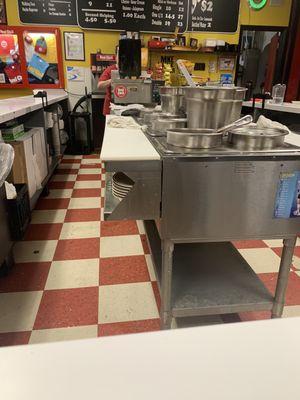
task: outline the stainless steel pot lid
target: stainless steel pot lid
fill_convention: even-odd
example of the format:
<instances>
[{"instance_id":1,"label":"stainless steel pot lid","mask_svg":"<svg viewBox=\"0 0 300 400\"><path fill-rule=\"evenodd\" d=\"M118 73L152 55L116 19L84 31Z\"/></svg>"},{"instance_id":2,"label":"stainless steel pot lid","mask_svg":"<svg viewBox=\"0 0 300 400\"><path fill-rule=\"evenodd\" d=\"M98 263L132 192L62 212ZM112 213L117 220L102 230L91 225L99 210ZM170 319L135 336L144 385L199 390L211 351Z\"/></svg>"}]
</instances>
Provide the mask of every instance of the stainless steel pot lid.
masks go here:
<instances>
[{"instance_id":1,"label":"stainless steel pot lid","mask_svg":"<svg viewBox=\"0 0 300 400\"><path fill-rule=\"evenodd\" d=\"M245 127L243 128L239 128L229 131L229 134L232 135L242 137L262 138L263 137L273 138L282 137L288 135L288 132L284 130L280 129L272 128L265 128L249 127Z\"/></svg>"}]
</instances>

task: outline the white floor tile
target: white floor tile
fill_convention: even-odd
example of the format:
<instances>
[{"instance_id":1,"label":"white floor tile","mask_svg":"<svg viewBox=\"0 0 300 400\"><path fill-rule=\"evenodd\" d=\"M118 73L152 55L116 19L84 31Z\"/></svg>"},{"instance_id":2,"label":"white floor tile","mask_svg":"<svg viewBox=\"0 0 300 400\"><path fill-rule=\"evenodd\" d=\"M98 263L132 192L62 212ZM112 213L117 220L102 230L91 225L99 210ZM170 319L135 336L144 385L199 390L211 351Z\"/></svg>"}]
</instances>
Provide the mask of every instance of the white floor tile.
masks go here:
<instances>
[{"instance_id":1,"label":"white floor tile","mask_svg":"<svg viewBox=\"0 0 300 400\"><path fill-rule=\"evenodd\" d=\"M57 244L57 240L50 240L46 241L31 241L17 242L14 248L14 257L16 263L37 262L48 262L53 260L53 259Z\"/></svg>"},{"instance_id":2,"label":"white floor tile","mask_svg":"<svg viewBox=\"0 0 300 400\"><path fill-rule=\"evenodd\" d=\"M64 222L67 210L37 210L32 212L32 219L31 223L34 224L58 223L62 223Z\"/></svg>"},{"instance_id":3,"label":"white floor tile","mask_svg":"<svg viewBox=\"0 0 300 400\"><path fill-rule=\"evenodd\" d=\"M94 158L92 159L82 159L82 165L101 163L100 157L99 159Z\"/></svg>"},{"instance_id":4,"label":"white floor tile","mask_svg":"<svg viewBox=\"0 0 300 400\"><path fill-rule=\"evenodd\" d=\"M45 289L50 290L60 289L79 288L86 287L99 286L99 259L88 259L86 260L73 260L52 262L47 281Z\"/></svg>"},{"instance_id":5,"label":"white floor tile","mask_svg":"<svg viewBox=\"0 0 300 400\"><path fill-rule=\"evenodd\" d=\"M280 257L275 254L272 249L266 248L257 248L253 249L244 249L238 250L241 254L249 264L256 273L270 273L279 271Z\"/></svg>"},{"instance_id":6,"label":"white floor tile","mask_svg":"<svg viewBox=\"0 0 300 400\"><path fill-rule=\"evenodd\" d=\"M271 240L264 240L264 241L268 246L272 248L276 248L283 247L283 240L281 239L273 239ZM297 238L296 246L300 246L300 238Z\"/></svg>"},{"instance_id":7,"label":"white floor tile","mask_svg":"<svg viewBox=\"0 0 300 400\"><path fill-rule=\"evenodd\" d=\"M28 331L32 330L38 310L42 296L43 291L36 291L32 292L26 292L8 293L0 294L0 333L9 332L13 332Z\"/></svg>"},{"instance_id":8,"label":"white floor tile","mask_svg":"<svg viewBox=\"0 0 300 400\"><path fill-rule=\"evenodd\" d=\"M83 209L100 208L101 204L100 198L96 197L92 197L90 198L72 198L70 201L68 209Z\"/></svg>"},{"instance_id":9,"label":"white floor tile","mask_svg":"<svg viewBox=\"0 0 300 400\"><path fill-rule=\"evenodd\" d=\"M145 234L145 230L143 221L137 220L137 224L139 233L141 234Z\"/></svg>"},{"instance_id":10,"label":"white floor tile","mask_svg":"<svg viewBox=\"0 0 300 400\"><path fill-rule=\"evenodd\" d=\"M57 168L60 169L74 169L78 170L80 167L80 163L72 163L74 164L66 163L62 163L60 164L59 164ZM77 174L77 171L76 172Z\"/></svg>"},{"instance_id":11,"label":"white floor tile","mask_svg":"<svg viewBox=\"0 0 300 400\"><path fill-rule=\"evenodd\" d=\"M69 239L90 238L99 238L100 236L100 220L99 222L95 221L91 221L89 222L80 222L68 223L64 223L60 236L60 239Z\"/></svg>"},{"instance_id":12,"label":"white floor tile","mask_svg":"<svg viewBox=\"0 0 300 400\"><path fill-rule=\"evenodd\" d=\"M73 190L71 189L50 189L50 192L48 196L46 197L49 199L66 198L71 198Z\"/></svg>"},{"instance_id":13,"label":"white floor tile","mask_svg":"<svg viewBox=\"0 0 300 400\"><path fill-rule=\"evenodd\" d=\"M126 321L133 321L150 319L159 317L157 307L152 288L151 283L140 283L117 285L100 286L99 291L99 323L112 323Z\"/></svg>"},{"instance_id":14,"label":"white floor tile","mask_svg":"<svg viewBox=\"0 0 300 400\"><path fill-rule=\"evenodd\" d=\"M87 168L85 169L80 169L78 174L80 175L93 174L101 174L101 168Z\"/></svg>"},{"instance_id":15,"label":"white floor tile","mask_svg":"<svg viewBox=\"0 0 300 400\"><path fill-rule=\"evenodd\" d=\"M102 237L100 240L100 258L115 257L136 255L143 255L144 252L140 237L139 235L130 235L126 236Z\"/></svg>"},{"instance_id":16,"label":"white floor tile","mask_svg":"<svg viewBox=\"0 0 300 400\"><path fill-rule=\"evenodd\" d=\"M92 325L90 326L85 326L65 328L52 329L36 330L32 331L29 343L32 344L54 342L76 340L95 338L98 336L98 325Z\"/></svg>"},{"instance_id":17,"label":"white floor tile","mask_svg":"<svg viewBox=\"0 0 300 400\"><path fill-rule=\"evenodd\" d=\"M285 306L284 309L283 313L283 317L300 317L300 305L295 305L297 306Z\"/></svg>"},{"instance_id":18,"label":"white floor tile","mask_svg":"<svg viewBox=\"0 0 300 400\"><path fill-rule=\"evenodd\" d=\"M77 189L82 189L97 188L97 189L101 188L102 184L101 180L96 180L98 181L76 181L75 184L74 188Z\"/></svg>"},{"instance_id":19,"label":"white floor tile","mask_svg":"<svg viewBox=\"0 0 300 400\"><path fill-rule=\"evenodd\" d=\"M147 267L148 267L148 271L150 276L150 280L152 281L156 281L156 277L154 269L153 262L151 256L152 255L145 255Z\"/></svg>"},{"instance_id":20,"label":"white floor tile","mask_svg":"<svg viewBox=\"0 0 300 400\"><path fill-rule=\"evenodd\" d=\"M77 177L77 175L73 174L64 175L64 174L62 175L54 175L51 180L54 182L59 182L76 181Z\"/></svg>"}]
</instances>

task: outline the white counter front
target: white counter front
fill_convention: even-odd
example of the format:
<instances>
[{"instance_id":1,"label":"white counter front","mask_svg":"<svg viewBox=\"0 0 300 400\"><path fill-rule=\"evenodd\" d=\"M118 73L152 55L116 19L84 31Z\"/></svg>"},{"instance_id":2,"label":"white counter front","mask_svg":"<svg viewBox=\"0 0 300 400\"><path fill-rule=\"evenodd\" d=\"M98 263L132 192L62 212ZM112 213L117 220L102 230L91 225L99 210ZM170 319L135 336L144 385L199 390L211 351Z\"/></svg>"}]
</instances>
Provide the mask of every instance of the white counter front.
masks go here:
<instances>
[{"instance_id":1,"label":"white counter front","mask_svg":"<svg viewBox=\"0 0 300 400\"><path fill-rule=\"evenodd\" d=\"M265 109L267 110L271 110L275 111L293 113L300 114L300 102L296 103L288 103L284 102L283 104L274 104L269 101L266 101L265 105ZM251 107L252 109L252 101L244 101L243 104L244 107ZM261 109L262 107L262 102L256 102L255 104L255 108Z\"/></svg>"},{"instance_id":2,"label":"white counter front","mask_svg":"<svg viewBox=\"0 0 300 400\"><path fill-rule=\"evenodd\" d=\"M160 160L160 156L146 137L141 128L113 128L108 126L108 122L111 118L115 118L115 116L108 116L105 131L101 155L102 162L115 161ZM130 117L117 117L120 118L132 118Z\"/></svg>"},{"instance_id":3,"label":"white counter front","mask_svg":"<svg viewBox=\"0 0 300 400\"><path fill-rule=\"evenodd\" d=\"M98 399L121 400L182 400L186 399L207 400L268 400L299 399L300 389L299 369L300 351L300 318L283 319L172 330L153 333L120 336L51 344L29 345L0 349L0 398L4 400L67 400Z\"/></svg>"},{"instance_id":4,"label":"white counter front","mask_svg":"<svg viewBox=\"0 0 300 400\"><path fill-rule=\"evenodd\" d=\"M11 120L24 115L31 112L41 109L43 107L41 98L35 98L32 96L24 96L22 97L18 97L7 99L0 100L0 124ZM68 98L68 94L63 90L53 90L46 90L48 94L48 105L51 105L55 103L59 102Z\"/></svg>"}]
</instances>

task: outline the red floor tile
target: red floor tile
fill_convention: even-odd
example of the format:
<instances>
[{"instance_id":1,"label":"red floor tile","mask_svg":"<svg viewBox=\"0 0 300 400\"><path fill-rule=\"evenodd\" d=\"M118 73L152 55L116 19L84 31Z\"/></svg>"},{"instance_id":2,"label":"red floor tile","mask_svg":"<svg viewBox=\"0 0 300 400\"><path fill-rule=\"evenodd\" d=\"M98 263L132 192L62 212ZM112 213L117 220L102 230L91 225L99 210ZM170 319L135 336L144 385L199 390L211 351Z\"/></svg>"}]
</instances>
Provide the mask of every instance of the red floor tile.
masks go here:
<instances>
[{"instance_id":1,"label":"red floor tile","mask_svg":"<svg viewBox=\"0 0 300 400\"><path fill-rule=\"evenodd\" d=\"M24 345L29 343L31 333L30 331L28 332L16 332L4 333L0 333L0 347L18 345Z\"/></svg>"},{"instance_id":2,"label":"red floor tile","mask_svg":"<svg viewBox=\"0 0 300 400\"><path fill-rule=\"evenodd\" d=\"M144 251L145 254L150 254L150 250L149 248L147 239L145 234L141 234L143 235L140 235L142 244Z\"/></svg>"},{"instance_id":3,"label":"red floor tile","mask_svg":"<svg viewBox=\"0 0 300 400\"><path fill-rule=\"evenodd\" d=\"M103 196L101 199L101 208L104 208L105 204L105 199Z\"/></svg>"},{"instance_id":4,"label":"red floor tile","mask_svg":"<svg viewBox=\"0 0 300 400\"><path fill-rule=\"evenodd\" d=\"M146 282L150 280L149 273L147 267L146 261L144 256L130 256L126 257L116 257L112 258L100 259L100 285L108 285L121 284L141 282Z\"/></svg>"},{"instance_id":5,"label":"red floor tile","mask_svg":"<svg viewBox=\"0 0 300 400\"><path fill-rule=\"evenodd\" d=\"M289 278L287 290L286 295L286 299L285 304L289 306L294 305L300 305L300 278L295 272L291 272ZM275 273L266 273L264 274L259 274L259 278L261 279L264 284L272 294L275 294L276 285L277 281L277 274Z\"/></svg>"},{"instance_id":6,"label":"red floor tile","mask_svg":"<svg viewBox=\"0 0 300 400\"><path fill-rule=\"evenodd\" d=\"M38 202L36 208L34 209L39 210L50 210L67 209L70 201L70 199L49 199L41 198Z\"/></svg>"},{"instance_id":7,"label":"red floor tile","mask_svg":"<svg viewBox=\"0 0 300 400\"><path fill-rule=\"evenodd\" d=\"M72 195L73 198L77 198L92 197L101 197L101 189L92 188L90 189L74 189Z\"/></svg>"},{"instance_id":8,"label":"red floor tile","mask_svg":"<svg viewBox=\"0 0 300 400\"><path fill-rule=\"evenodd\" d=\"M101 222L101 235L102 237L107 236L115 236L128 235L132 235L139 234L139 233L136 221L103 221L105 222Z\"/></svg>"},{"instance_id":9,"label":"red floor tile","mask_svg":"<svg viewBox=\"0 0 300 400\"><path fill-rule=\"evenodd\" d=\"M239 313L240 320L244 322L248 321L252 321L270 319L271 317L271 312L269 311L258 311L256 312L247 312Z\"/></svg>"},{"instance_id":10,"label":"red floor tile","mask_svg":"<svg viewBox=\"0 0 300 400\"><path fill-rule=\"evenodd\" d=\"M55 175L76 175L78 174L78 170L77 168L71 169L67 169L68 168L64 169L58 169L55 171Z\"/></svg>"},{"instance_id":11,"label":"red floor tile","mask_svg":"<svg viewBox=\"0 0 300 400\"><path fill-rule=\"evenodd\" d=\"M51 181L53 182L49 182L48 187L50 189L73 189L75 184L75 181L65 181L67 182Z\"/></svg>"},{"instance_id":12,"label":"red floor tile","mask_svg":"<svg viewBox=\"0 0 300 400\"><path fill-rule=\"evenodd\" d=\"M96 181L101 180L101 174L82 174L77 176L77 181Z\"/></svg>"},{"instance_id":13,"label":"red floor tile","mask_svg":"<svg viewBox=\"0 0 300 400\"><path fill-rule=\"evenodd\" d=\"M54 261L72 260L87 259L92 259L99 258L100 250L100 238L89 238L87 239L80 239L62 240L58 241L58 243L54 257Z\"/></svg>"},{"instance_id":14,"label":"red floor tile","mask_svg":"<svg viewBox=\"0 0 300 400\"><path fill-rule=\"evenodd\" d=\"M49 271L51 266L51 262L38 262L36 263L25 263L15 264L10 272L7 276L0 278L0 293L18 292L31 291L36 291L43 290L45 286Z\"/></svg>"},{"instance_id":15,"label":"red floor tile","mask_svg":"<svg viewBox=\"0 0 300 400\"><path fill-rule=\"evenodd\" d=\"M82 164L80 167L80 169L87 169L102 168L102 167L101 163L92 163L88 164Z\"/></svg>"},{"instance_id":16,"label":"red floor tile","mask_svg":"<svg viewBox=\"0 0 300 400\"><path fill-rule=\"evenodd\" d=\"M63 159L61 162L61 164L79 164L81 163L81 159Z\"/></svg>"},{"instance_id":17,"label":"red floor tile","mask_svg":"<svg viewBox=\"0 0 300 400\"><path fill-rule=\"evenodd\" d=\"M100 157L100 155L98 154L93 154L89 155L85 155L84 154L83 159L99 159Z\"/></svg>"},{"instance_id":18,"label":"red floor tile","mask_svg":"<svg viewBox=\"0 0 300 400\"><path fill-rule=\"evenodd\" d=\"M44 292L34 325L34 329L46 329L77 326L94 325L98 323L98 287L91 287L87 288L70 289L60 290L52 290Z\"/></svg>"},{"instance_id":19,"label":"red floor tile","mask_svg":"<svg viewBox=\"0 0 300 400\"><path fill-rule=\"evenodd\" d=\"M30 225L26 233L24 241L25 240L29 241L36 240L58 240L60 235L63 224L58 224L54 223L56 224L34 224Z\"/></svg>"},{"instance_id":20,"label":"red floor tile","mask_svg":"<svg viewBox=\"0 0 300 400\"><path fill-rule=\"evenodd\" d=\"M160 312L161 306L161 299L159 287L157 282L156 281L152 281L152 286L156 302L158 309L159 313Z\"/></svg>"},{"instance_id":21,"label":"red floor tile","mask_svg":"<svg viewBox=\"0 0 300 400\"><path fill-rule=\"evenodd\" d=\"M242 249L259 248L264 248L269 247L261 240L243 240L239 241L234 241L232 242L234 246L238 249Z\"/></svg>"},{"instance_id":22,"label":"red floor tile","mask_svg":"<svg viewBox=\"0 0 300 400\"><path fill-rule=\"evenodd\" d=\"M66 214L65 221L66 222L83 222L96 221L100 221L101 217L101 213L100 208L96 208L98 209L80 209L68 210Z\"/></svg>"},{"instance_id":23,"label":"red floor tile","mask_svg":"<svg viewBox=\"0 0 300 400\"><path fill-rule=\"evenodd\" d=\"M141 333L145 332L158 331L160 330L160 319L150 319L152 320L147 320L135 321L115 323L107 324L103 324L99 325L98 330L98 336L107 336L127 334Z\"/></svg>"},{"instance_id":24,"label":"red floor tile","mask_svg":"<svg viewBox=\"0 0 300 400\"><path fill-rule=\"evenodd\" d=\"M105 188L106 184L105 180L102 180L101 187L104 188Z\"/></svg>"}]
</instances>

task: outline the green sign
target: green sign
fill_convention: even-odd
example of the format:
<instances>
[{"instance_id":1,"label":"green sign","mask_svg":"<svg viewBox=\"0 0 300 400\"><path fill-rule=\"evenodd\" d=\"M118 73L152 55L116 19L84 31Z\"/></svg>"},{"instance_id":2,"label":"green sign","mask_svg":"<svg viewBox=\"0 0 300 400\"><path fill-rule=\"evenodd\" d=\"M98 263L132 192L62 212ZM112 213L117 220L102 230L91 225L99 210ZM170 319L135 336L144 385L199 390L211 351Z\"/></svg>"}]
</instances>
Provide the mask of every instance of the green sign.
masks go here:
<instances>
[{"instance_id":1,"label":"green sign","mask_svg":"<svg viewBox=\"0 0 300 400\"><path fill-rule=\"evenodd\" d=\"M268 0L249 0L250 7L256 10L260 10L261 9L266 5L267 1Z\"/></svg>"}]
</instances>

